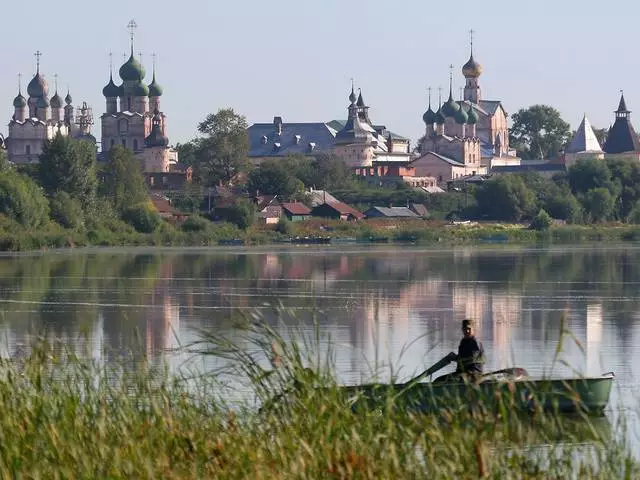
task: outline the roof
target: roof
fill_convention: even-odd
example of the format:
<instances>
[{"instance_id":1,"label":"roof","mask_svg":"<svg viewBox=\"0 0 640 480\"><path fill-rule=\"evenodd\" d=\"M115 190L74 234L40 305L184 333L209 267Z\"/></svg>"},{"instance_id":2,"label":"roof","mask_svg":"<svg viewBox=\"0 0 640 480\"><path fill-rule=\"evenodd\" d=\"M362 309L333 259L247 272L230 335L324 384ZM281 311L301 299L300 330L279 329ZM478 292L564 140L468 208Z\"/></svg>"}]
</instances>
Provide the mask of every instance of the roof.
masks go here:
<instances>
[{"instance_id":1,"label":"roof","mask_svg":"<svg viewBox=\"0 0 640 480\"><path fill-rule=\"evenodd\" d=\"M629 152L640 151L640 142L636 133L627 115L622 116L616 116L614 124L609 130L603 149L605 153L614 154Z\"/></svg>"},{"instance_id":2,"label":"roof","mask_svg":"<svg viewBox=\"0 0 640 480\"><path fill-rule=\"evenodd\" d=\"M441 160L453 166L457 166L462 167L466 166L464 164L450 158L444 156L432 151L428 151L423 155L418 158L422 158L428 155L432 155ZM418 160L420 159L415 159L414 162Z\"/></svg>"},{"instance_id":3,"label":"roof","mask_svg":"<svg viewBox=\"0 0 640 480\"><path fill-rule=\"evenodd\" d=\"M409 139L396 133L389 130L383 125L373 125L374 130L377 132L383 131L386 137L390 136L392 140L398 140L409 141ZM331 127L338 131L344 127L347 122L346 120L339 120L335 119L325 123Z\"/></svg>"},{"instance_id":4,"label":"roof","mask_svg":"<svg viewBox=\"0 0 640 480\"><path fill-rule=\"evenodd\" d=\"M298 202L293 202L291 203L281 203L281 207L287 212L292 215L310 215L311 211L305 204Z\"/></svg>"},{"instance_id":5,"label":"roof","mask_svg":"<svg viewBox=\"0 0 640 480\"><path fill-rule=\"evenodd\" d=\"M248 128L249 144L249 157L280 157L295 154L303 154L307 155L313 152L326 150L333 147L336 130L324 123L318 122L310 123L283 123L280 135L276 130L273 123L255 123Z\"/></svg>"},{"instance_id":6,"label":"roof","mask_svg":"<svg viewBox=\"0 0 640 480\"><path fill-rule=\"evenodd\" d=\"M428 215L428 211L425 205L416 203L412 203L409 208L419 216L422 217L427 217ZM443 191L445 190L439 189Z\"/></svg>"},{"instance_id":7,"label":"roof","mask_svg":"<svg viewBox=\"0 0 640 480\"><path fill-rule=\"evenodd\" d=\"M185 214L172 206L169 200L164 197L160 196L156 194L152 194L150 197L151 200L158 213L162 214L181 215L185 215Z\"/></svg>"},{"instance_id":8,"label":"roof","mask_svg":"<svg viewBox=\"0 0 640 480\"><path fill-rule=\"evenodd\" d=\"M275 195L258 195L253 198L253 200L256 204L256 208L260 211L264 209L268 206L275 200L277 196Z\"/></svg>"},{"instance_id":9,"label":"roof","mask_svg":"<svg viewBox=\"0 0 640 480\"><path fill-rule=\"evenodd\" d=\"M278 205L269 205L264 208L259 212L258 216L261 218L277 218L281 217L282 212L282 208Z\"/></svg>"},{"instance_id":10,"label":"roof","mask_svg":"<svg viewBox=\"0 0 640 480\"><path fill-rule=\"evenodd\" d=\"M494 115L498 108L502 106L501 101L489 100L480 100L479 104L480 106L484 111L490 115Z\"/></svg>"},{"instance_id":11,"label":"roof","mask_svg":"<svg viewBox=\"0 0 640 480\"><path fill-rule=\"evenodd\" d=\"M438 193L443 193L446 191L440 187L436 185L432 185L434 186L425 186L415 187L418 189L426 192L431 194Z\"/></svg>"},{"instance_id":12,"label":"roof","mask_svg":"<svg viewBox=\"0 0 640 480\"><path fill-rule=\"evenodd\" d=\"M365 216L371 216L370 212L375 211L381 214L386 217L392 217L396 218L400 217L409 218L415 218L419 216L407 207L380 207L374 206L365 212Z\"/></svg>"},{"instance_id":13,"label":"roof","mask_svg":"<svg viewBox=\"0 0 640 480\"><path fill-rule=\"evenodd\" d=\"M364 214L363 214L354 208L342 202L336 201L338 202L326 202L323 204L329 206L338 212L342 215L351 215L358 219L364 218Z\"/></svg>"},{"instance_id":14,"label":"roof","mask_svg":"<svg viewBox=\"0 0 640 480\"><path fill-rule=\"evenodd\" d=\"M324 203L334 203L340 201L329 193L324 190L311 190L308 194L311 198L311 203L312 207L320 205Z\"/></svg>"},{"instance_id":15,"label":"roof","mask_svg":"<svg viewBox=\"0 0 640 480\"><path fill-rule=\"evenodd\" d=\"M565 149L565 153L594 152L603 152L588 119L585 114L581 123L569 144Z\"/></svg>"},{"instance_id":16,"label":"roof","mask_svg":"<svg viewBox=\"0 0 640 480\"><path fill-rule=\"evenodd\" d=\"M559 172L566 171L566 165L559 163L549 163L514 165L491 167L491 173L513 173L536 172Z\"/></svg>"}]
</instances>

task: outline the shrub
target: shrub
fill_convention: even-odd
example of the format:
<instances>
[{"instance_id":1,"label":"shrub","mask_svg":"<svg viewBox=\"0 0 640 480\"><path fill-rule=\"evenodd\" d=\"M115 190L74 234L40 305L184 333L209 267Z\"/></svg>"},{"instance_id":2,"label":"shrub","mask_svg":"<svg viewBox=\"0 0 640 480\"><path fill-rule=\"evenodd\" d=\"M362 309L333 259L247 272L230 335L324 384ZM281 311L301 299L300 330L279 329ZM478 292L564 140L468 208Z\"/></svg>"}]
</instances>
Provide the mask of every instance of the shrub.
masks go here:
<instances>
[{"instance_id":1,"label":"shrub","mask_svg":"<svg viewBox=\"0 0 640 480\"><path fill-rule=\"evenodd\" d=\"M251 226L252 226L255 220L255 206L247 200L239 200L233 205L222 208L216 208L215 212L219 219L232 223L242 229L246 229Z\"/></svg>"},{"instance_id":2,"label":"shrub","mask_svg":"<svg viewBox=\"0 0 640 480\"><path fill-rule=\"evenodd\" d=\"M77 228L83 225L83 213L82 208L79 202L71 197L67 192L61 191L57 191L49 201L50 209L50 218L65 228Z\"/></svg>"},{"instance_id":3,"label":"shrub","mask_svg":"<svg viewBox=\"0 0 640 480\"><path fill-rule=\"evenodd\" d=\"M549 229L553 223L553 219L549 215L544 209L540 209L538 213L534 218L530 225L530 229L541 231L545 231Z\"/></svg>"},{"instance_id":4,"label":"shrub","mask_svg":"<svg viewBox=\"0 0 640 480\"><path fill-rule=\"evenodd\" d=\"M276 226L276 231L284 235L291 235L293 232L293 226L291 222L285 217L280 217L280 218Z\"/></svg>"},{"instance_id":5,"label":"shrub","mask_svg":"<svg viewBox=\"0 0 640 480\"><path fill-rule=\"evenodd\" d=\"M180 228L185 232L200 232L205 231L211 227L211 222L199 215L192 215L184 222L183 222Z\"/></svg>"},{"instance_id":6,"label":"shrub","mask_svg":"<svg viewBox=\"0 0 640 480\"><path fill-rule=\"evenodd\" d=\"M133 226L138 232L145 233L152 233L160 224L162 220L158 213L147 205L142 204L130 207L125 210L122 216L123 220Z\"/></svg>"},{"instance_id":7,"label":"shrub","mask_svg":"<svg viewBox=\"0 0 640 480\"><path fill-rule=\"evenodd\" d=\"M0 212L15 220L25 227L38 227L46 223L49 215L49 208L47 200L44 196L41 189L33 180L14 171L10 170L0 172Z\"/></svg>"}]
</instances>

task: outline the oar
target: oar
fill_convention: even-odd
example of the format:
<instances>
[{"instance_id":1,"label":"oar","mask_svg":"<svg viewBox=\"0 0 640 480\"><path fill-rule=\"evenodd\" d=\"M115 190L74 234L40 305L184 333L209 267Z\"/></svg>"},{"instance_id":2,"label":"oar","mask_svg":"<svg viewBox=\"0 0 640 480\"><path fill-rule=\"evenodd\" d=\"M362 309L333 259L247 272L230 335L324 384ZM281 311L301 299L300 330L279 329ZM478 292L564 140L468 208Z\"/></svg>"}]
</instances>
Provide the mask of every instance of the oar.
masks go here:
<instances>
[{"instance_id":1,"label":"oar","mask_svg":"<svg viewBox=\"0 0 640 480\"><path fill-rule=\"evenodd\" d=\"M427 376L429 376L440 370L448 365L458 357L454 352L451 352L427 369L412 379L405 384L412 384Z\"/></svg>"}]
</instances>

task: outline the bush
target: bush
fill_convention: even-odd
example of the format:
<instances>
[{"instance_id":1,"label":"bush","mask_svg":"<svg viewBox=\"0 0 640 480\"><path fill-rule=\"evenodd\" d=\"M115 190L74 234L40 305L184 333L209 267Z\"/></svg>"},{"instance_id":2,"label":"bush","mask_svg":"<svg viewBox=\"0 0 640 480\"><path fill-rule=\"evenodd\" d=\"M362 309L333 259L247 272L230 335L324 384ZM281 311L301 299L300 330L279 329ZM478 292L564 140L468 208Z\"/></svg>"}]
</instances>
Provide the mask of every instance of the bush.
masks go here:
<instances>
[{"instance_id":1,"label":"bush","mask_svg":"<svg viewBox=\"0 0 640 480\"><path fill-rule=\"evenodd\" d=\"M284 235L291 235L293 232L293 226L291 221L290 221L285 217L280 217L280 218L276 226L276 231Z\"/></svg>"},{"instance_id":2,"label":"bush","mask_svg":"<svg viewBox=\"0 0 640 480\"><path fill-rule=\"evenodd\" d=\"M192 215L184 222L183 222L180 228L185 232L202 232L207 230L212 225L210 221L198 215Z\"/></svg>"},{"instance_id":3,"label":"bush","mask_svg":"<svg viewBox=\"0 0 640 480\"><path fill-rule=\"evenodd\" d=\"M553 219L549 215L544 209L540 209L538 213L534 218L529 228L534 230L541 231L545 231L549 229L553 223Z\"/></svg>"},{"instance_id":4,"label":"bush","mask_svg":"<svg viewBox=\"0 0 640 480\"><path fill-rule=\"evenodd\" d=\"M133 226L138 232L145 233L153 233L160 224L162 220L158 213L149 206L142 204L127 208L122 215L123 220Z\"/></svg>"},{"instance_id":5,"label":"bush","mask_svg":"<svg viewBox=\"0 0 640 480\"><path fill-rule=\"evenodd\" d=\"M42 190L33 180L14 171L10 170L0 172L0 212L15 220L23 226L33 228L38 227L46 223L49 215L49 208L47 200L44 196Z\"/></svg>"},{"instance_id":6,"label":"bush","mask_svg":"<svg viewBox=\"0 0 640 480\"><path fill-rule=\"evenodd\" d=\"M77 228L83 225L83 221L84 221L82 208L79 202L71 197L67 192L60 191L55 193L49 202L50 208L50 218L65 228Z\"/></svg>"},{"instance_id":7,"label":"bush","mask_svg":"<svg viewBox=\"0 0 640 480\"><path fill-rule=\"evenodd\" d=\"M232 223L242 229L246 229L254 224L256 212L255 206L247 200L238 200L235 204L228 207L220 208L216 208L215 212L217 217L221 220Z\"/></svg>"}]
</instances>

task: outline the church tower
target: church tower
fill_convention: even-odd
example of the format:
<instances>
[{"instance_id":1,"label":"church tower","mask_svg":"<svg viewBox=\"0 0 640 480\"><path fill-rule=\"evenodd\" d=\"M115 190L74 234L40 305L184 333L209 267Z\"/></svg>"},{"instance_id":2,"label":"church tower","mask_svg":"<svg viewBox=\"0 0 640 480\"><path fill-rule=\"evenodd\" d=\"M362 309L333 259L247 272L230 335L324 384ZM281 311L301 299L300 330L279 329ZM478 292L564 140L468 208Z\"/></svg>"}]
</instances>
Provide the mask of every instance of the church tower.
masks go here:
<instances>
[{"instance_id":1,"label":"church tower","mask_svg":"<svg viewBox=\"0 0 640 480\"><path fill-rule=\"evenodd\" d=\"M466 101L477 104L482 100L481 91L479 84L479 78L483 70L482 66L474 59L473 52L473 30L471 30L470 53L470 59L463 65L462 72L465 78L464 99Z\"/></svg>"}]
</instances>

